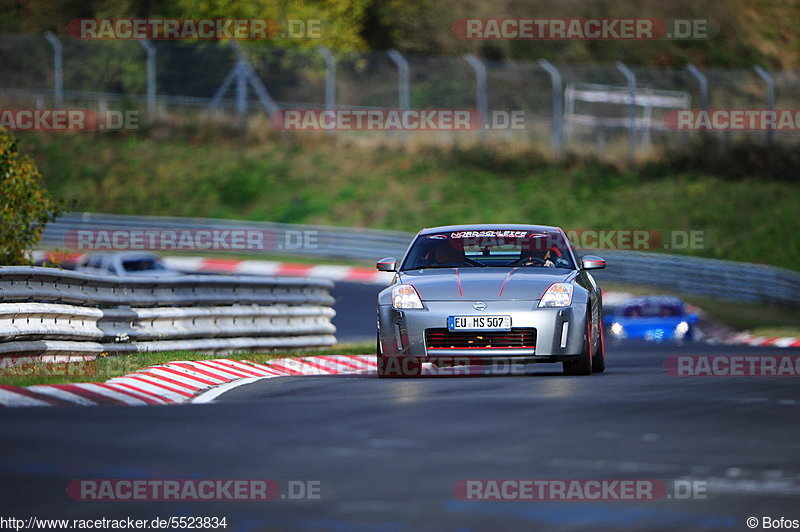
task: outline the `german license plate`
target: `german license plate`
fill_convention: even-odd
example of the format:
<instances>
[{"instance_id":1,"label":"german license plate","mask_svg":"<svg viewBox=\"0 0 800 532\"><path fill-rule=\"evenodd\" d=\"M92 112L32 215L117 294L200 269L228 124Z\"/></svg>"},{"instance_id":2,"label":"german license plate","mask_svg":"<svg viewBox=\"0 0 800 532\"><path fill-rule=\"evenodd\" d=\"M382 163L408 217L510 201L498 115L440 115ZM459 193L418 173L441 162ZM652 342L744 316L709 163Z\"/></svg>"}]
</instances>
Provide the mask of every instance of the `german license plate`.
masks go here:
<instances>
[{"instance_id":1,"label":"german license plate","mask_svg":"<svg viewBox=\"0 0 800 532\"><path fill-rule=\"evenodd\" d=\"M509 331L511 328L511 316L450 316L448 319L448 331L455 331L464 330L473 331Z\"/></svg>"}]
</instances>

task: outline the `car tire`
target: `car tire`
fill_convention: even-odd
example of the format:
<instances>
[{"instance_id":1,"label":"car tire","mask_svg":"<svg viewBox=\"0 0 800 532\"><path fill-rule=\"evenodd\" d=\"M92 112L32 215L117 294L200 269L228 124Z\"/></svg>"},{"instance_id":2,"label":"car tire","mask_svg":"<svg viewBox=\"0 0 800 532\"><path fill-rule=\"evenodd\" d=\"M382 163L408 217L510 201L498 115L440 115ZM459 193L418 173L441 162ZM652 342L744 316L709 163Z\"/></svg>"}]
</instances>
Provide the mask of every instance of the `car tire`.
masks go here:
<instances>
[{"instance_id":1,"label":"car tire","mask_svg":"<svg viewBox=\"0 0 800 532\"><path fill-rule=\"evenodd\" d=\"M599 344L597 352L592 358L592 373L600 373L604 372L605 368L605 352L604 331L601 325L599 333L600 335L599 340ZM600 321L602 322L602 318Z\"/></svg>"},{"instance_id":2,"label":"car tire","mask_svg":"<svg viewBox=\"0 0 800 532\"><path fill-rule=\"evenodd\" d=\"M593 365L591 349L592 351L590 331L591 322L590 318L591 314L587 312L585 333L582 351L580 355L577 359L565 361L563 363L563 371L565 375L591 375Z\"/></svg>"}]
</instances>

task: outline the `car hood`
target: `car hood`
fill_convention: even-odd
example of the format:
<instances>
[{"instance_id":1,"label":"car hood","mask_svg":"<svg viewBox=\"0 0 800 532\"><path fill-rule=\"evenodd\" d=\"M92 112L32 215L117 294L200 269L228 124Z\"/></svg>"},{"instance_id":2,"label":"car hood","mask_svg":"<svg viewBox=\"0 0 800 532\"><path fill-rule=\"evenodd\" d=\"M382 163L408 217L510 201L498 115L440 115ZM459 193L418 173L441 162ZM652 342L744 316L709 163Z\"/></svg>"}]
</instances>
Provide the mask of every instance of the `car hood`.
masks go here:
<instances>
[{"instance_id":1,"label":"car hood","mask_svg":"<svg viewBox=\"0 0 800 532\"><path fill-rule=\"evenodd\" d=\"M556 282L563 282L572 278L575 272L570 270L542 268L475 268L460 268L429 269L400 272L400 282L413 285L423 301L470 300L539 300L550 285Z\"/></svg>"}]
</instances>

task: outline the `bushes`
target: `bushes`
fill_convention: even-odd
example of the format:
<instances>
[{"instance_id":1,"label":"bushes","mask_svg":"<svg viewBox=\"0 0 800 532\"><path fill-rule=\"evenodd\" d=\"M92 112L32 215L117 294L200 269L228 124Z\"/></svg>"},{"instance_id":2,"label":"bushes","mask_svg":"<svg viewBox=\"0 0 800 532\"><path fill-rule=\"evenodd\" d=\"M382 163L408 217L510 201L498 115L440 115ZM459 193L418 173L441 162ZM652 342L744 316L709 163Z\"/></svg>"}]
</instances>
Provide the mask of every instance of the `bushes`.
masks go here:
<instances>
[{"instance_id":1,"label":"bushes","mask_svg":"<svg viewBox=\"0 0 800 532\"><path fill-rule=\"evenodd\" d=\"M4 129L0 129L0 265L21 265L30 263L29 250L37 244L45 224L54 219L60 209L41 184L41 174L29 156L20 155L16 138Z\"/></svg>"},{"instance_id":2,"label":"bushes","mask_svg":"<svg viewBox=\"0 0 800 532\"><path fill-rule=\"evenodd\" d=\"M764 180L781 181L796 183L798 179L797 173L800 166L800 151L792 141L785 143L777 141L769 145L762 139L746 139L730 142L710 136L702 136L690 145L687 150L676 151L666 154L662 161L646 163L641 170L641 174L646 177L667 177L676 173L693 172L714 175L727 180L753 180L755 185Z\"/></svg>"}]
</instances>

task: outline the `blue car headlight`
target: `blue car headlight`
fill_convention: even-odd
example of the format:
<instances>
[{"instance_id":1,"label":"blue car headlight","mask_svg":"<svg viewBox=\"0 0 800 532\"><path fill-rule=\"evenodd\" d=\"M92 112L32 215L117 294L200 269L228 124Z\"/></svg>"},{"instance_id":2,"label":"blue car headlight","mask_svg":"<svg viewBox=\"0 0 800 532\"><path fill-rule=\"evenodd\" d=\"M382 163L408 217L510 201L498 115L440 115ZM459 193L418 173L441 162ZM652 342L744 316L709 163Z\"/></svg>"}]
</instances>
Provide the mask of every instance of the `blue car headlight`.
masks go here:
<instances>
[{"instance_id":1,"label":"blue car headlight","mask_svg":"<svg viewBox=\"0 0 800 532\"><path fill-rule=\"evenodd\" d=\"M675 338L680 339L685 337L689 330L689 324L685 321L681 321L683 322L678 323L675 328L674 333Z\"/></svg>"}]
</instances>

